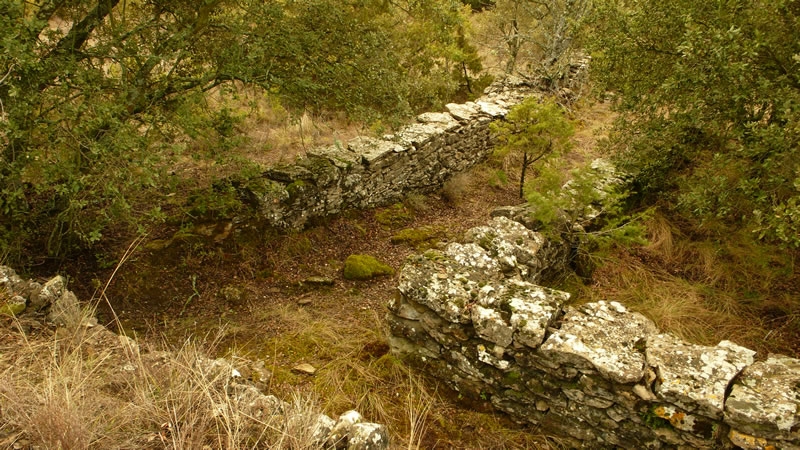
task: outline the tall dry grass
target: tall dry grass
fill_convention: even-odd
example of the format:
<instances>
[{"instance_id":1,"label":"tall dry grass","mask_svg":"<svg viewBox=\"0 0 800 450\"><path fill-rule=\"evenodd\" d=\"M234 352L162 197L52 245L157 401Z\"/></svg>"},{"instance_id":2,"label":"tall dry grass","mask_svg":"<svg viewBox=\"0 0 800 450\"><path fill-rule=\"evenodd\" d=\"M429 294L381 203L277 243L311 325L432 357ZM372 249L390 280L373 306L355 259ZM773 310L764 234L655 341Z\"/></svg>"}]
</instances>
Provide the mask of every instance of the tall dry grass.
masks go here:
<instances>
[{"instance_id":1,"label":"tall dry grass","mask_svg":"<svg viewBox=\"0 0 800 450\"><path fill-rule=\"evenodd\" d=\"M661 329L675 334L688 341L708 345L727 339L756 350L795 354L797 347L799 305L792 299L791 289L796 289L798 280L791 252L778 252L753 240L751 236L731 232L723 237L691 236L681 231L681 227L663 215L657 213L647 224L649 245L638 249L618 249L605 257L602 265L594 275L594 285L582 291L580 296L587 301L609 298L619 301L651 318ZM776 311L774 316L767 311Z\"/></svg>"},{"instance_id":2,"label":"tall dry grass","mask_svg":"<svg viewBox=\"0 0 800 450\"><path fill-rule=\"evenodd\" d=\"M115 334L103 327L81 325L53 330L36 325L33 331L29 320L15 319L5 322L0 350L0 448L11 448L16 444L22 447L57 449L167 448L171 449L240 448L300 449L315 448L315 423L321 410L313 397L289 394L291 400L285 414L253 409L253 396L232 383L232 366L208 357L213 348L200 348L195 342L187 341L181 348L168 351L144 351L132 340ZM93 316L93 309L85 308L83 314L86 319Z\"/></svg>"}]
</instances>

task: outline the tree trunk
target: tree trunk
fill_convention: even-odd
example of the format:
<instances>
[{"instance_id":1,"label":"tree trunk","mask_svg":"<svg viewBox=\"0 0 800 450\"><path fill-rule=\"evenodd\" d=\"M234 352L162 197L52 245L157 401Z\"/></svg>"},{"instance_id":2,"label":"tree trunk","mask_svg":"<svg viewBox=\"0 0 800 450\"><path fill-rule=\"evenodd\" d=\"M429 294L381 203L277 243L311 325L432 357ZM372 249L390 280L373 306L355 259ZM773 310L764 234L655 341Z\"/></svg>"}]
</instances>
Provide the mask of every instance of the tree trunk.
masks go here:
<instances>
[{"instance_id":1,"label":"tree trunk","mask_svg":"<svg viewBox=\"0 0 800 450\"><path fill-rule=\"evenodd\" d=\"M520 179L519 186L519 195L520 199L524 198L524 185L528 166L532 163L527 152L523 152L523 160Z\"/></svg>"}]
</instances>

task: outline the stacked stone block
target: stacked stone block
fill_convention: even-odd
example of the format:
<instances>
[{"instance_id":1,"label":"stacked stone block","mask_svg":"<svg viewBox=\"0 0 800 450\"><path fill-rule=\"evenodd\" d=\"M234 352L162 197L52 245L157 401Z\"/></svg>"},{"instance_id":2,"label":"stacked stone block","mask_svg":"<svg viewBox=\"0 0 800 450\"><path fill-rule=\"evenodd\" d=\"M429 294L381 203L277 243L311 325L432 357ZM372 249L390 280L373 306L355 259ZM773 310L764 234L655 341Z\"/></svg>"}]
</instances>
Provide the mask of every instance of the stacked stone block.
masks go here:
<instances>
[{"instance_id":1,"label":"stacked stone block","mask_svg":"<svg viewBox=\"0 0 800 450\"><path fill-rule=\"evenodd\" d=\"M565 269L568 245L556 244L508 217L498 216L486 226L470 230L464 243L452 243L443 250L432 250L410 258L400 273L398 294L389 304L390 345L395 352L465 395L487 400L519 421L540 425L542 431L564 437L575 448L799 448L800 360L771 354L765 361L754 362L755 352L725 340L714 346L693 345L659 332L650 320L612 300L568 306L569 294L540 286L547 268ZM505 211L503 216L519 216L519 211Z\"/></svg>"}]
</instances>

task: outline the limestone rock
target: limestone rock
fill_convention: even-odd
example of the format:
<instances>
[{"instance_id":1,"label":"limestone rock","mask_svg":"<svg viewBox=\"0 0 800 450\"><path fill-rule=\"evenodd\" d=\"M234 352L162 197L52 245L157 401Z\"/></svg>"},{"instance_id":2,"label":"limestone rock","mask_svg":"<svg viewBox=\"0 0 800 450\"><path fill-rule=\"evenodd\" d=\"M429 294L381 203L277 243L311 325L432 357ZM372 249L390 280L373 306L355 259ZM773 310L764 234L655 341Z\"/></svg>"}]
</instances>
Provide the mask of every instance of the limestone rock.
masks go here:
<instances>
[{"instance_id":1,"label":"limestone rock","mask_svg":"<svg viewBox=\"0 0 800 450\"><path fill-rule=\"evenodd\" d=\"M313 426L312 440L318 444L324 444L331 433L337 422L325 414L319 414Z\"/></svg>"},{"instance_id":2,"label":"limestone rock","mask_svg":"<svg viewBox=\"0 0 800 450\"><path fill-rule=\"evenodd\" d=\"M36 295L41 288L37 283L24 280L19 277L13 269L7 266L0 265L0 314L13 315L18 315L22 313L30 303L30 298ZM34 310L38 310L38 305L31 304Z\"/></svg>"},{"instance_id":3,"label":"limestone rock","mask_svg":"<svg viewBox=\"0 0 800 450\"><path fill-rule=\"evenodd\" d=\"M472 312L471 316L473 324L478 335L488 341L503 347L507 347L511 344L514 330L498 309L486 308L477 303L471 308Z\"/></svg>"},{"instance_id":4,"label":"limestone rock","mask_svg":"<svg viewBox=\"0 0 800 450\"><path fill-rule=\"evenodd\" d=\"M454 118L458 120L463 122L467 122L471 120L478 114L479 110L477 106L474 102L468 102L464 104L459 104L451 103L444 106Z\"/></svg>"},{"instance_id":5,"label":"limestone rock","mask_svg":"<svg viewBox=\"0 0 800 450\"><path fill-rule=\"evenodd\" d=\"M654 368L658 376L655 386L655 393L664 400L671 402L689 412L697 412L713 418L721 418L724 406L725 392L729 384L740 371L752 363L755 352L725 340L713 347L688 344L670 335L660 334L648 339L646 352L648 364Z\"/></svg>"},{"instance_id":6,"label":"limestone rock","mask_svg":"<svg viewBox=\"0 0 800 450\"><path fill-rule=\"evenodd\" d=\"M313 366L310 364L306 363L302 363L297 365L292 368L292 371L309 375L312 375L316 373L317 369Z\"/></svg>"},{"instance_id":7,"label":"limestone rock","mask_svg":"<svg viewBox=\"0 0 800 450\"><path fill-rule=\"evenodd\" d=\"M513 341L531 348L538 348L544 339L547 328L551 326L565 301L569 299L569 294L516 280L509 280L508 282L484 286L479 292L476 305L472 310L472 320L477 333L486 340L505 347L509 346Z\"/></svg>"},{"instance_id":8,"label":"limestone rock","mask_svg":"<svg viewBox=\"0 0 800 450\"><path fill-rule=\"evenodd\" d=\"M443 126L444 130L448 131L458 126L458 122L454 118L452 115L446 112L426 112L417 116L417 122L425 124L427 123L432 124L437 124Z\"/></svg>"},{"instance_id":9,"label":"limestone rock","mask_svg":"<svg viewBox=\"0 0 800 450\"><path fill-rule=\"evenodd\" d=\"M468 231L465 236L466 241L478 244L496 258L503 271L510 271L521 266L526 269L522 276L528 276L528 267L537 275L544 263L538 260L539 252L545 242L543 236L528 229L520 223L505 217L500 216L495 218L486 226L476 227Z\"/></svg>"},{"instance_id":10,"label":"limestone rock","mask_svg":"<svg viewBox=\"0 0 800 450\"><path fill-rule=\"evenodd\" d=\"M713 421L701 416L687 413L678 409L670 405L660 405L652 409L653 414L668 421L672 427L678 430L689 432L705 440L716 438L715 431L719 427L715 427Z\"/></svg>"},{"instance_id":11,"label":"limestone rock","mask_svg":"<svg viewBox=\"0 0 800 450\"><path fill-rule=\"evenodd\" d=\"M389 438L387 430L385 426L373 423L356 423L350 429L347 450L384 450L389 448Z\"/></svg>"},{"instance_id":12,"label":"limestone rock","mask_svg":"<svg viewBox=\"0 0 800 450\"><path fill-rule=\"evenodd\" d=\"M51 302L50 312L47 317L48 321L57 325L71 328L80 325L83 319L80 305L76 297L71 291L67 291L62 288L61 295ZM47 283L43 291L47 290Z\"/></svg>"},{"instance_id":13,"label":"limestone rock","mask_svg":"<svg viewBox=\"0 0 800 450\"><path fill-rule=\"evenodd\" d=\"M38 295L38 301L45 305L50 305L52 304L63 295L66 289L66 280L61 276L56 276L45 283L42 287Z\"/></svg>"},{"instance_id":14,"label":"limestone rock","mask_svg":"<svg viewBox=\"0 0 800 450\"><path fill-rule=\"evenodd\" d=\"M365 137L358 137L348 142L348 149L357 154L361 155L363 164L375 166L383 159L388 157L395 152L403 151L403 147L397 143Z\"/></svg>"},{"instance_id":15,"label":"limestone rock","mask_svg":"<svg viewBox=\"0 0 800 450\"><path fill-rule=\"evenodd\" d=\"M457 122L453 121L453 124L429 123L418 123L410 125L396 133L395 138L400 146L407 148L419 148L433 139L434 137L442 135L445 131L457 125Z\"/></svg>"},{"instance_id":16,"label":"limestone rock","mask_svg":"<svg viewBox=\"0 0 800 450\"><path fill-rule=\"evenodd\" d=\"M476 103L480 109L482 113L494 118L504 117L508 113L508 109L493 102L487 101L477 101Z\"/></svg>"},{"instance_id":17,"label":"limestone rock","mask_svg":"<svg viewBox=\"0 0 800 450\"><path fill-rule=\"evenodd\" d=\"M573 364L579 368L593 368L606 377L618 383L633 383L642 379L645 373L645 358L643 352L644 343L650 334L656 331L653 323L640 314L630 313L619 303L601 301L584 305L579 309L574 309L567 313L563 320L561 328L551 335L540 348L542 354L560 364Z\"/></svg>"},{"instance_id":18,"label":"limestone rock","mask_svg":"<svg viewBox=\"0 0 800 450\"><path fill-rule=\"evenodd\" d=\"M476 244L466 243L468 244L452 243L445 248L445 254L458 264L470 269L476 269L485 272L495 273L500 271L500 267L496 260L484 249Z\"/></svg>"},{"instance_id":19,"label":"limestone rock","mask_svg":"<svg viewBox=\"0 0 800 450\"><path fill-rule=\"evenodd\" d=\"M744 450L775 450L779 448L784 449L797 449L797 446L789 445L783 445L777 446L770 443L767 439L745 434L731 428L728 437L735 446Z\"/></svg>"},{"instance_id":20,"label":"limestone rock","mask_svg":"<svg viewBox=\"0 0 800 450\"><path fill-rule=\"evenodd\" d=\"M455 323L467 323L471 321L470 312L467 307L476 301L480 284L488 281L497 276L497 266L491 264L491 260L483 249L477 246L468 247L464 253L459 253L460 247L453 247L452 243L448 248L449 254L434 250L427 250L425 254L411 257L400 272L398 287L399 292L412 301L432 310L445 320Z\"/></svg>"},{"instance_id":21,"label":"limestone rock","mask_svg":"<svg viewBox=\"0 0 800 450\"><path fill-rule=\"evenodd\" d=\"M757 362L745 369L734 384L725 404L725 421L737 430L760 437L776 439L800 438L800 433L796 431L800 422L800 360L783 356L771 356L765 361Z\"/></svg>"},{"instance_id":22,"label":"limestone rock","mask_svg":"<svg viewBox=\"0 0 800 450\"><path fill-rule=\"evenodd\" d=\"M363 417L356 411L352 410L341 414L332 430L328 436L327 445L333 448L340 449L346 449L351 429L355 424L363 422Z\"/></svg>"},{"instance_id":23,"label":"limestone rock","mask_svg":"<svg viewBox=\"0 0 800 450\"><path fill-rule=\"evenodd\" d=\"M308 150L307 157L324 159L328 161L336 167L340 169L352 169L362 164L362 156L349 148L345 148L341 143L337 145L334 145L316 148Z\"/></svg>"}]
</instances>

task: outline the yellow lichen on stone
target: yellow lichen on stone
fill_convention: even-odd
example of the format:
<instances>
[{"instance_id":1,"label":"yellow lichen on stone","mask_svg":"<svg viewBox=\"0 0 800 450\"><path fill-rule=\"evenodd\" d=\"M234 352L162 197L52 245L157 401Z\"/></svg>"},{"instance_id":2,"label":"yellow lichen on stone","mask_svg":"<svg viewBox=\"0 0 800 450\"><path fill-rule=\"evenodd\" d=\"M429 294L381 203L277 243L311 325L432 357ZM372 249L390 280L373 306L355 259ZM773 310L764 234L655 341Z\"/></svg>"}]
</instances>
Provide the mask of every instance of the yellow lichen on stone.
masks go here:
<instances>
[{"instance_id":1,"label":"yellow lichen on stone","mask_svg":"<svg viewBox=\"0 0 800 450\"><path fill-rule=\"evenodd\" d=\"M732 429L728 436L733 444L745 450L776 450L775 446L769 444L766 439L745 434Z\"/></svg>"}]
</instances>

